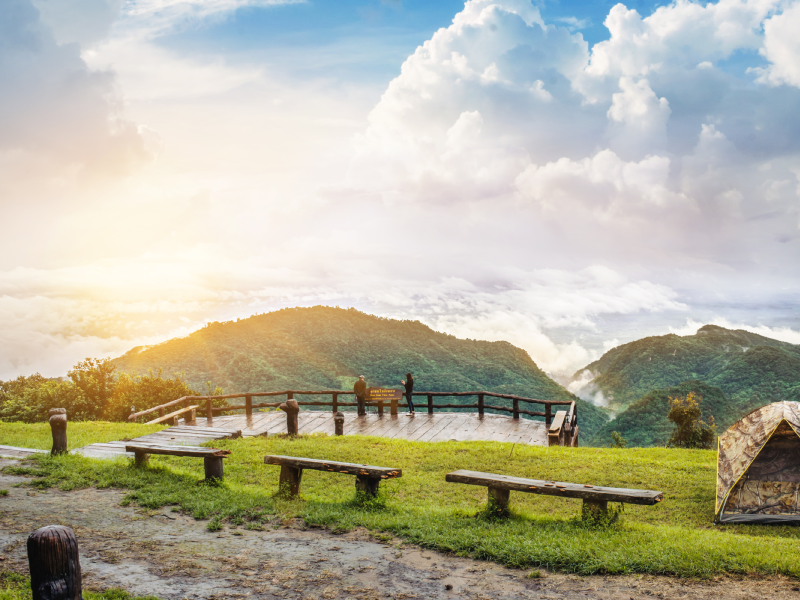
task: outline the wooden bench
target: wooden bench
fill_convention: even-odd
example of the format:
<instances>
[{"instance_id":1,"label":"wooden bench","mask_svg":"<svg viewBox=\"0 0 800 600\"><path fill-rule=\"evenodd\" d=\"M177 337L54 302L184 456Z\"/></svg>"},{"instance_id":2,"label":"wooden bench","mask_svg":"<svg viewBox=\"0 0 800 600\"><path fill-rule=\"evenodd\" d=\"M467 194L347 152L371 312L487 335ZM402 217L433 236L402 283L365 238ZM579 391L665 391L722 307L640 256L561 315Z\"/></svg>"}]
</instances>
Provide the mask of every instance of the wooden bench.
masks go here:
<instances>
[{"instance_id":1,"label":"wooden bench","mask_svg":"<svg viewBox=\"0 0 800 600\"><path fill-rule=\"evenodd\" d=\"M135 456L135 465L140 466L147 464L150 454L192 457L202 457L204 461L205 475L206 480L216 479L223 480L223 466L222 459L232 453L228 450L224 450L194 446L176 446L152 444L136 443L134 444L126 444L125 448L126 452L133 452Z\"/></svg>"},{"instance_id":2,"label":"wooden bench","mask_svg":"<svg viewBox=\"0 0 800 600\"><path fill-rule=\"evenodd\" d=\"M189 416L184 419L186 423L196 421L196 411L199 405L192 405L186 407L162 416L147 422L144 424L157 424L171 421L172 426L179 426L179 416L189 413Z\"/></svg>"},{"instance_id":3,"label":"wooden bench","mask_svg":"<svg viewBox=\"0 0 800 600\"><path fill-rule=\"evenodd\" d=\"M607 502L617 502L644 505L653 505L663 501L663 492L646 490L604 487L590 485L521 478L488 473L459 470L446 475L447 482L484 486L488 488L489 502L503 510L507 509L511 490L517 491L570 498L579 498L583 500L583 513L607 514Z\"/></svg>"},{"instance_id":4,"label":"wooden bench","mask_svg":"<svg viewBox=\"0 0 800 600\"><path fill-rule=\"evenodd\" d=\"M354 475L356 479L356 490L373 496L377 495L380 480L398 478L402 476L402 471L399 469L333 461L329 461L296 457L267 455L264 459L265 464L277 465L281 466L279 483L280 493L295 497L299 492L303 469L308 469Z\"/></svg>"}]
</instances>

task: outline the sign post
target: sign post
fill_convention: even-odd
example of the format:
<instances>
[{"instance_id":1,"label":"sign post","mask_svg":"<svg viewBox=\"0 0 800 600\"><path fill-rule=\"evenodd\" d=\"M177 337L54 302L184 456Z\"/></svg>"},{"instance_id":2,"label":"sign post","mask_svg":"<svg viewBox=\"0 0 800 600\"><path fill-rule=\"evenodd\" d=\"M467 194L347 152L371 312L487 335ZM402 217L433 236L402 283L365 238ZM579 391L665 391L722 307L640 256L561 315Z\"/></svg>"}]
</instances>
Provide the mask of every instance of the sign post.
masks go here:
<instances>
[{"instance_id":1,"label":"sign post","mask_svg":"<svg viewBox=\"0 0 800 600\"><path fill-rule=\"evenodd\" d=\"M389 402L390 404L390 413L392 416L396 416L398 403L402 398L402 391L397 389L381 388L368 388L367 393L367 398L370 403L377 403L379 416L383 416L384 403Z\"/></svg>"}]
</instances>

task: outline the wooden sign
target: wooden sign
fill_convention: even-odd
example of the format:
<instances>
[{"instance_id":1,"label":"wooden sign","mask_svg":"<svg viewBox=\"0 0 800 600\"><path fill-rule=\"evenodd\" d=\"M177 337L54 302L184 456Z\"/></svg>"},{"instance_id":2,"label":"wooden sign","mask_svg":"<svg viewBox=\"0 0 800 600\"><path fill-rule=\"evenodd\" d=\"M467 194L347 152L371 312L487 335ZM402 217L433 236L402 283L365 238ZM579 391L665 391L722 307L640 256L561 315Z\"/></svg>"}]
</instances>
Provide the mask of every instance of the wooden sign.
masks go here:
<instances>
[{"instance_id":1,"label":"wooden sign","mask_svg":"<svg viewBox=\"0 0 800 600\"><path fill-rule=\"evenodd\" d=\"M382 401L386 403L391 403L392 400L399 401L402 399L402 391L398 389L378 388L367 388L367 401L374 402Z\"/></svg>"}]
</instances>

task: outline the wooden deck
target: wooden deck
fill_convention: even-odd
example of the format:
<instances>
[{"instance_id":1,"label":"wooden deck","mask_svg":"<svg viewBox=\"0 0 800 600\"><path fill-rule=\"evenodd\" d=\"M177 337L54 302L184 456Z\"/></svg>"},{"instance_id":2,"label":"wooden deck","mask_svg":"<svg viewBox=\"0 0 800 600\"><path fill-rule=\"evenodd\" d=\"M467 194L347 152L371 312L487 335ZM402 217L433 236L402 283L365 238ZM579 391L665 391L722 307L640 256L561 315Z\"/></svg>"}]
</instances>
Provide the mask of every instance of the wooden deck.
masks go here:
<instances>
[{"instance_id":1,"label":"wooden deck","mask_svg":"<svg viewBox=\"0 0 800 600\"><path fill-rule=\"evenodd\" d=\"M474 413L418 413L413 416L402 414L394 416L386 414L380 418L375 412L359 417L353 412L345 412L344 435L365 435L430 442L449 441L493 441L545 446L548 442L544 422L487 414L481 417ZM286 432L286 415L283 411L255 412L251 418L241 415L214 417L212 424L202 418L193 423L186 423L131 440L93 444L70 451L90 457L108 459L122 456L133 457L133 453L125 453L125 445L130 442L170 445L196 445L219 439L272 435ZM327 411L301 411L299 415L299 434L323 433L329 435L334 435L333 413ZM35 453L48 451L0 446L0 456L25 458Z\"/></svg>"},{"instance_id":2,"label":"wooden deck","mask_svg":"<svg viewBox=\"0 0 800 600\"><path fill-rule=\"evenodd\" d=\"M418 441L461 441L474 440L508 442L533 445L547 445L547 431L543 422L526 419L513 419L507 416L486 414L482 419L476 413L459 413L445 412L430 414L419 412L413 416L402 414L393 417L386 413L382 418L373 412L359 418L354 412L345 412L344 435L366 435ZM250 420L244 415L214 417L211 426L241 430L243 436L270 435L286 432L286 415L281 411L254 413ZM299 416L299 434L323 433L334 435L333 413L326 411L300 411ZM199 419L197 424L208 425L207 420Z\"/></svg>"}]
</instances>

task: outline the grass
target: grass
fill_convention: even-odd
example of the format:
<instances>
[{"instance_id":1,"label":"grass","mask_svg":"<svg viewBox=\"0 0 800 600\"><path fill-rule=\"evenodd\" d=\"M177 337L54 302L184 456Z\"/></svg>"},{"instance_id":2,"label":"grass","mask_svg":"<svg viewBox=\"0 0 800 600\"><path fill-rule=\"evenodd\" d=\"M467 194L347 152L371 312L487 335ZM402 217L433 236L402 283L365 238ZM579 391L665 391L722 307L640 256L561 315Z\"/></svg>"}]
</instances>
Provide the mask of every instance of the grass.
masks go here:
<instances>
[{"instance_id":1,"label":"grass","mask_svg":"<svg viewBox=\"0 0 800 600\"><path fill-rule=\"evenodd\" d=\"M0 600L31 600L32 596L29 578L9 571L0 571ZM117 588L111 588L102 592L97 592L83 591L83 596L84 600L160 600L154 596L134 597L125 591Z\"/></svg>"},{"instance_id":2,"label":"grass","mask_svg":"<svg viewBox=\"0 0 800 600\"><path fill-rule=\"evenodd\" d=\"M582 574L648 573L707 578L720 574L784 574L800 578L799 528L746 525L713 526L716 452L653 448L646 449L548 448L524 446L487 442L456 442L426 443L363 437L306 436L294 439L277 437L216 441L213 446L230 449L232 454L225 462L225 482L217 487L201 483L203 467L199 459L152 456L150 468L136 469L127 460L99 461L78 456L36 457L33 469L10 471L38 476L29 485L70 489L92 485L130 489L125 501L151 508L171 505L199 519L208 519L208 529L260 529L275 515L285 518L300 516L308 522L341 531L363 526L377 533L389 533L428 548L517 567L554 569ZM627 505L617 523L594 526L580 519L581 501L512 492L510 514L506 519L486 514L486 488L445 483L444 475L456 468L608 486L663 490L665 500L654 507ZM264 454L281 454L403 468L403 478L382 483L379 500L367 502L355 495L353 476L305 470L300 500L283 500L277 497L279 468L263 464Z\"/></svg>"},{"instance_id":3,"label":"grass","mask_svg":"<svg viewBox=\"0 0 800 600\"><path fill-rule=\"evenodd\" d=\"M133 438L149 434L164 429L166 425L146 425L131 423L93 421L89 422L69 422L67 430L69 450L91 444ZM52 446L52 435L49 423L38 423L0 422L0 445L6 445L26 448L50 450Z\"/></svg>"}]
</instances>

